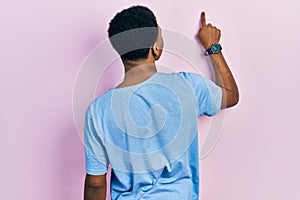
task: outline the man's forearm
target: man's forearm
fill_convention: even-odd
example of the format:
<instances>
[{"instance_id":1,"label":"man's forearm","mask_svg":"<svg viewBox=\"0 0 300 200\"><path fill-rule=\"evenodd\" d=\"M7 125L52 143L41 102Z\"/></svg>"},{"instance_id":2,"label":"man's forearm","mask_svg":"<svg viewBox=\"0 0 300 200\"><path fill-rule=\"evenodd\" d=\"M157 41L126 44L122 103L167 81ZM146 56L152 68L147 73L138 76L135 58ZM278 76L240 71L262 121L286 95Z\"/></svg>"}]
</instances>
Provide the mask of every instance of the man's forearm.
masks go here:
<instances>
[{"instance_id":1,"label":"man's forearm","mask_svg":"<svg viewBox=\"0 0 300 200\"><path fill-rule=\"evenodd\" d=\"M87 185L85 186L84 195L84 200L105 200L106 198L106 187L92 187Z\"/></svg>"},{"instance_id":2,"label":"man's forearm","mask_svg":"<svg viewBox=\"0 0 300 200\"><path fill-rule=\"evenodd\" d=\"M223 101L222 108L224 108L230 107L236 104L239 100L239 94L237 85L233 76L222 53L222 52L219 53L210 55L211 60L215 69L215 71L216 81L215 79L216 84L223 88L223 98L227 98Z\"/></svg>"}]
</instances>

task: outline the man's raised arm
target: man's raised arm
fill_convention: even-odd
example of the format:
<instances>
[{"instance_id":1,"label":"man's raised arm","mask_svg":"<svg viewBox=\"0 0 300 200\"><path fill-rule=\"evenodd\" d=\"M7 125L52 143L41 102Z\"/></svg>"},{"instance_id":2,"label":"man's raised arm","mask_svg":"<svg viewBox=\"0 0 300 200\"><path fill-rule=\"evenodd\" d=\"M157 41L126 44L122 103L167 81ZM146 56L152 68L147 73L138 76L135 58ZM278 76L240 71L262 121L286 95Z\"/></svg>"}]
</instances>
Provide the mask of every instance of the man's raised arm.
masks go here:
<instances>
[{"instance_id":1,"label":"man's raised arm","mask_svg":"<svg viewBox=\"0 0 300 200\"><path fill-rule=\"evenodd\" d=\"M222 103L221 107L222 109L226 108L231 107L237 104L239 100L239 92L234 78L227 64L222 52L214 54L215 53L210 52L210 57L215 69L216 79L215 83L222 88ZM221 31L214 26L213 27L210 23L206 24L206 17L203 11L201 14L201 20L202 26L199 30L197 34L197 38L198 38L200 42L206 50L210 48L213 44L218 44L220 40L221 35Z\"/></svg>"}]
</instances>

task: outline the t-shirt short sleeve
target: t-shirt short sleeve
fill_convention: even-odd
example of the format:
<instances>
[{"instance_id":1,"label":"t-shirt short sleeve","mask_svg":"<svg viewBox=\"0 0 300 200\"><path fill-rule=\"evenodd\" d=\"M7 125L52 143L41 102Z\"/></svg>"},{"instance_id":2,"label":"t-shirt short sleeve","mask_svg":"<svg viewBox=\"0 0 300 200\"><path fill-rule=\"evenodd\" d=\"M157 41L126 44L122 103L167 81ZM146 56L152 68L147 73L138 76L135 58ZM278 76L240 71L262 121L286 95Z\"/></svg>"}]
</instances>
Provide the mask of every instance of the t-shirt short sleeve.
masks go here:
<instances>
[{"instance_id":1,"label":"t-shirt short sleeve","mask_svg":"<svg viewBox=\"0 0 300 200\"><path fill-rule=\"evenodd\" d=\"M86 169L86 173L92 175L101 175L106 173L108 168L108 159L106 151L102 141L100 135L101 134L99 128L95 125L94 120L91 115L88 109L85 113L84 134L84 147L85 153Z\"/></svg>"},{"instance_id":2,"label":"t-shirt short sleeve","mask_svg":"<svg viewBox=\"0 0 300 200\"><path fill-rule=\"evenodd\" d=\"M221 108L222 96L222 89L212 81L206 78L205 78L198 74L194 73L180 72L179 74L181 75L192 89L193 90L198 102L199 109L198 110L198 116L206 115L208 116L212 116L219 112Z\"/></svg>"}]
</instances>

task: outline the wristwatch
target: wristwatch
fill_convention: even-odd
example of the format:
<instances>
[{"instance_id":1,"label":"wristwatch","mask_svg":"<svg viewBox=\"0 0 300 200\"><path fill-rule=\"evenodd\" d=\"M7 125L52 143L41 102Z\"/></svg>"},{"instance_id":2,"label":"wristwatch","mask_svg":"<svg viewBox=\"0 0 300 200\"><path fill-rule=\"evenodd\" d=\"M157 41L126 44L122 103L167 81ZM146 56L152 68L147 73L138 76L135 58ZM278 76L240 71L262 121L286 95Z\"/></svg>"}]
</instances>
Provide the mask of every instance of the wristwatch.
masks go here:
<instances>
[{"instance_id":1,"label":"wristwatch","mask_svg":"<svg viewBox=\"0 0 300 200\"><path fill-rule=\"evenodd\" d=\"M219 52L223 49L222 48L220 44L212 44L211 47L208 48L204 53L205 56L208 56L212 54L216 54L221 53Z\"/></svg>"}]
</instances>

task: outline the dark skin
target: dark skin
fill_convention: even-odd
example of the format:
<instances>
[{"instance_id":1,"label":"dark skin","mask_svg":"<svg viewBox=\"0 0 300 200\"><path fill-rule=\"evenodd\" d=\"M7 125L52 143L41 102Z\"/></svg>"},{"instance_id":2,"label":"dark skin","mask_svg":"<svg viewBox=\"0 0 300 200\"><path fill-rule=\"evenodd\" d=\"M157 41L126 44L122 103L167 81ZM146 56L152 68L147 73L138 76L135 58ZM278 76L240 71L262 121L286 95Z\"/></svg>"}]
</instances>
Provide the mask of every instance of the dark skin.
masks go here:
<instances>
[{"instance_id":1,"label":"dark skin","mask_svg":"<svg viewBox=\"0 0 300 200\"><path fill-rule=\"evenodd\" d=\"M125 76L123 82L116 87L118 88L124 87L136 84L142 82L157 72L155 61L159 59L162 53L163 45L163 39L159 27L159 34L158 38L156 42L150 50L147 59L136 61L123 61L125 69ZM222 53L210 55L211 60L215 69L216 75L216 79L215 83L222 88L222 103L221 108L223 109L231 107L237 104L239 100L239 94L237 86L234 78L230 70ZM84 200L106 200L106 174L101 175L97 176L86 174L84 194ZM197 38L205 49L209 48L213 43L219 43L221 35L221 31L214 26L206 23L206 17L204 11L201 14L201 20L202 26L199 30L197 34Z\"/></svg>"},{"instance_id":2,"label":"dark skin","mask_svg":"<svg viewBox=\"0 0 300 200\"><path fill-rule=\"evenodd\" d=\"M107 187L106 180L106 174L100 175L98 176L86 174L84 192L84 200L105 200L106 198L106 185Z\"/></svg>"}]
</instances>

